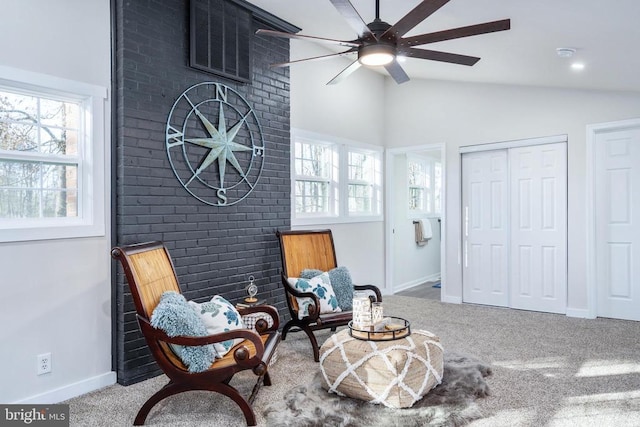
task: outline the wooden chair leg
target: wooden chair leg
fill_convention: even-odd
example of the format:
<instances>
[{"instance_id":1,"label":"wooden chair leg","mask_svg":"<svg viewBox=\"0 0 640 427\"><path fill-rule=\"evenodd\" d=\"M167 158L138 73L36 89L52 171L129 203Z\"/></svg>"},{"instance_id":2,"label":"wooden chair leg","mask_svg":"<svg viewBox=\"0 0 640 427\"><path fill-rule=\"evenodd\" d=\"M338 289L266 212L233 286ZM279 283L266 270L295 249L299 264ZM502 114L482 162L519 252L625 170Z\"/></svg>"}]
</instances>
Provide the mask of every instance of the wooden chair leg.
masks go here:
<instances>
[{"instance_id":1,"label":"wooden chair leg","mask_svg":"<svg viewBox=\"0 0 640 427\"><path fill-rule=\"evenodd\" d=\"M255 415L251 406L239 393L235 388L225 384L218 384L215 390L231 398L240 408L245 416L246 422L248 426L256 426L256 422Z\"/></svg>"},{"instance_id":2,"label":"wooden chair leg","mask_svg":"<svg viewBox=\"0 0 640 427\"><path fill-rule=\"evenodd\" d=\"M309 338L313 349L314 356L314 360L319 363L319 347L315 336L311 330L308 325L302 325L293 319L286 323L284 327L281 335L283 340L285 340L286 335L292 327L296 327L305 332ZM297 330L294 331L297 332Z\"/></svg>"},{"instance_id":3,"label":"wooden chair leg","mask_svg":"<svg viewBox=\"0 0 640 427\"><path fill-rule=\"evenodd\" d=\"M134 425L143 425L149 413L154 406L162 400L173 395L177 394L190 389L182 385L169 382L161 389L153 395L146 401L138 412L134 421Z\"/></svg>"},{"instance_id":4,"label":"wooden chair leg","mask_svg":"<svg viewBox=\"0 0 640 427\"><path fill-rule=\"evenodd\" d=\"M316 337L315 336L312 330L307 326L303 327L300 328L306 333L310 340L312 347L314 356L314 360L315 362L319 362L319 348Z\"/></svg>"},{"instance_id":5,"label":"wooden chair leg","mask_svg":"<svg viewBox=\"0 0 640 427\"><path fill-rule=\"evenodd\" d=\"M150 411L157 403L170 396L195 389L189 385L181 384L177 384L170 382L149 398L141 408L138 413L134 421L134 425L143 425ZM251 406L234 387L233 387L222 381L222 383L214 384L204 389L214 392L217 392L230 398L239 406L242 411L248 426L256 426L255 414Z\"/></svg>"},{"instance_id":6,"label":"wooden chair leg","mask_svg":"<svg viewBox=\"0 0 640 427\"><path fill-rule=\"evenodd\" d=\"M266 386L270 386L272 385L271 380L269 373L270 372L267 372L264 374L263 383Z\"/></svg>"},{"instance_id":7,"label":"wooden chair leg","mask_svg":"<svg viewBox=\"0 0 640 427\"><path fill-rule=\"evenodd\" d=\"M284 326L281 335L281 339L283 342L286 338L286 336L289 331L292 327L297 326L295 320L289 320Z\"/></svg>"}]
</instances>

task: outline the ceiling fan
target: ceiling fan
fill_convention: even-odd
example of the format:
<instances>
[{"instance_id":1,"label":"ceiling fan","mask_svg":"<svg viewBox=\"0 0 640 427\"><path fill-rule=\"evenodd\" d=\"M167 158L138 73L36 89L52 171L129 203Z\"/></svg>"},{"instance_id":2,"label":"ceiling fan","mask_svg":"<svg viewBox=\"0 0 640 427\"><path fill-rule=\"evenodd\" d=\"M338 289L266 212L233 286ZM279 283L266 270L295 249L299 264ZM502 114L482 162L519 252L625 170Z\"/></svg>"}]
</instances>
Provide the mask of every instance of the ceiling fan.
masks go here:
<instances>
[{"instance_id":1,"label":"ceiling fan","mask_svg":"<svg viewBox=\"0 0 640 427\"><path fill-rule=\"evenodd\" d=\"M367 25L349 0L330 0L332 4L358 34L358 39L348 41L302 35L264 29L259 29L256 34L295 39L303 39L317 42L335 44L347 47L346 51L271 65L275 67L283 67L304 61L321 60L356 53L359 57L326 84L336 84L343 80L361 66L384 66L387 71L398 84L408 81L409 77L400 65L397 59L402 56L472 66L481 58L439 51L414 48L422 45L447 40L506 30L510 30L510 20L506 19L419 35L408 37L402 37L420 23L450 1L448 0L424 0L392 26L379 18L380 0L375 1L375 20Z\"/></svg>"}]
</instances>

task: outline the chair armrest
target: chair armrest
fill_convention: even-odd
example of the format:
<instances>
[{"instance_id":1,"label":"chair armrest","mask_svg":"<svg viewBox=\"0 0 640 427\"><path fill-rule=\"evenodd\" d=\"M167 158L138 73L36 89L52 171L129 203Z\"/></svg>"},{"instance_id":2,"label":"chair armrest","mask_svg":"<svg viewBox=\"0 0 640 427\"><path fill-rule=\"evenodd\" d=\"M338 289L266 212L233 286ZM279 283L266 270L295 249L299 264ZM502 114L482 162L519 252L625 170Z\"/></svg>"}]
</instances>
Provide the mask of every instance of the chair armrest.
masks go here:
<instances>
[{"instance_id":1,"label":"chair armrest","mask_svg":"<svg viewBox=\"0 0 640 427\"><path fill-rule=\"evenodd\" d=\"M354 285L354 290L366 290L371 291L375 294L376 298L377 299L373 302L382 302L382 297L379 288L374 285Z\"/></svg>"},{"instance_id":2,"label":"chair armrest","mask_svg":"<svg viewBox=\"0 0 640 427\"><path fill-rule=\"evenodd\" d=\"M283 273L282 276L282 281L284 285L286 293L290 294L297 298L309 298L312 300L312 304L309 307L309 315L305 319L313 320L317 320L320 315L320 301L316 294L309 292L301 292L293 288Z\"/></svg>"},{"instance_id":3,"label":"chair armrest","mask_svg":"<svg viewBox=\"0 0 640 427\"><path fill-rule=\"evenodd\" d=\"M267 321L263 319L258 320L256 323L256 330L258 333L262 333L270 331L274 331L278 330L279 326L279 314L275 307L268 305L258 305L260 306L245 307L241 307L237 308L240 315L243 316L255 313L262 313L266 314L270 316L272 320L272 326L268 327Z\"/></svg>"},{"instance_id":4,"label":"chair armrest","mask_svg":"<svg viewBox=\"0 0 640 427\"><path fill-rule=\"evenodd\" d=\"M264 345L259 335L255 331L248 329L238 329L211 335L198 337L188 336L178 336L172 337L166 334L163 330L153 327L149 321L141 316L137 315L138 320L142 331L145 336L152 339L172 344L187 346L199 346L217 343L239 338L250 340L254 345L256 349L256 356L248 360L244 360L244 362L253 362L255 359L260 360L264 352Z\"/></svg>"}]
</instances>

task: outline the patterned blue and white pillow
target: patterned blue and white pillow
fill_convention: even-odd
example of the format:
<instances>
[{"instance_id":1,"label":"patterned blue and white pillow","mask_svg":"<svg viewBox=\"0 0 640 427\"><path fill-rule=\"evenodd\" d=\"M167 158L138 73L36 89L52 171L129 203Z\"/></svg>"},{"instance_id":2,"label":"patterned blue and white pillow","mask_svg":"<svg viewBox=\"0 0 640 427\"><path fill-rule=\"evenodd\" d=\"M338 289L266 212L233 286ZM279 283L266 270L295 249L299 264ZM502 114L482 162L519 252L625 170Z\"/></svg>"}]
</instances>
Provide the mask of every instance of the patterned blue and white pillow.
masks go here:
<instances>
[{"instance_id":1,"label":"patterned blue and white pillow","mask_svg":"<svg viewBox=\"0 0 640 427\"><path fill-rule=\"evenodd\" d=\"M241 317L236 308L229 302L221 296L217 295L207 302L200 303L189 301L191 306L202 319L209 335L237 329L244 329L245 327ZM234 346L245 339L238 338L214 344L214 347L219 357L223 357Z\"/></svg>"},{"instance_id":2,"label":"patterned blue and white pillow","mask_svg":"<svg viewBox=\"0 0 640 427\"><path fill-rule=\"evenodd\" d=\"M288 278L288 283L295 289L301 292L312 292L320 299L320 314L338 312L342 311L338 304L328 273L326 272L310 279L296 278ZM298 303L298 316L300 320L309 315L309 306L313 304L311 298L296 298Z\"/></svg>"},{"instance_id":3,"label":"patterned blue and white pillow","mask_svg":"<svg viewBox=\"0 0 640 427\"><path fill-rule=\"evenodd\" d=\"M347 268L343 266L340 266L328 271L329 277L338 302L339 307L344 311L352 311L352 305L354 286L349 272ZM323 273L321 270L313 269L304 269L300 274L301 278L309 279L317 276Z\"/></svg>"}]
</instances>

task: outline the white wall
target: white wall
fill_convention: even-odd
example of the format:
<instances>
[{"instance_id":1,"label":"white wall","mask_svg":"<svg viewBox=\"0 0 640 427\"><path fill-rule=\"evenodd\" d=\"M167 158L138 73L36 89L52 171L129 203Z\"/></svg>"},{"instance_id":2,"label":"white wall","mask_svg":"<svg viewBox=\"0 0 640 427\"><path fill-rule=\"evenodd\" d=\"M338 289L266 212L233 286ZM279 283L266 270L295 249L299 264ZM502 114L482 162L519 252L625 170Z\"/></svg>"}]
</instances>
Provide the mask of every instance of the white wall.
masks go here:
<instances>
[{"instance_id":1,"label":"white wall","mask_svg":"<svg viewBox=\"0 0 640 427\"><path fill-rule=\"evenodd\" d=\"M0 339L4 351L0 355L0 403L53 403L115 382L115 375L111 370L111 326L110 239L108 234L99 238L70 239L0 244L0 287L2 294L0 301ZM0 65L42 73L110 88L110 39L109 0L71 0L51 2L38 0L3 0L0 33ZM36 376L36 354L52 352L52 373ZM106 186L109 182L110 99L105 103ZM106 230L110 230L109 217L109 189L105 188L106 196Z\"/></svg>"},{"instance_id":2,"label":"white wall","mask_svg":"<svg viewBox=\"0 0 640 427\"><path fill-rule=\"evenodd\" d=\"M343 58L320 61L304 62L290 66L291 86L291 127L303 130L380 146L384 145L384 76L361 68L340 84L328 86L325 84L351 62ZM332 229L338 264L348 268L354 281L359 284L373 284L384 288L384 224L379 221L353 224L318 224L310 226L292 228L317 229L328 228ZM302 41L291 40L291 58L295 59L323 55L330 52L314 44Z\"/></svg>"},{"instance_id":3,"label":"white wall","mask_svg":"<svg viewBox=\"0 0 640 427\"><path fill-rule=\"evenodd\" d=\"M640 93L603 92L454 82L416 80L399 86L392 82L386 82L386 114L385 139L387 147L442 142L447 143L446 178L447 230L446 281L443 285L443 297L445 301L459 302L462 296L461 271L459 262L460 222L460 156L458 150L461 146L563 134L568 135L568 215L570 219L568 233L568 315L587 316L585 209L586 125L640 117Z\"/></svg>"},{"instance_id":4,"label":"white wall","mask_svg":"<svg viewBox=\"0 0 640 427\"><path fill-rule=\"evenodd\" d=\"M384 76L361 67L345 80L337 85L326 85L326 83L353 61L339 58L316 61L303 62L290 66L291 88L291 127L313 132L330 135L374 145L384 145L385 114L384 109ZM316 44L297 40L291 40L291 58L303 58L323 55L331 53Z\"/></svg>"}]
</instances>

